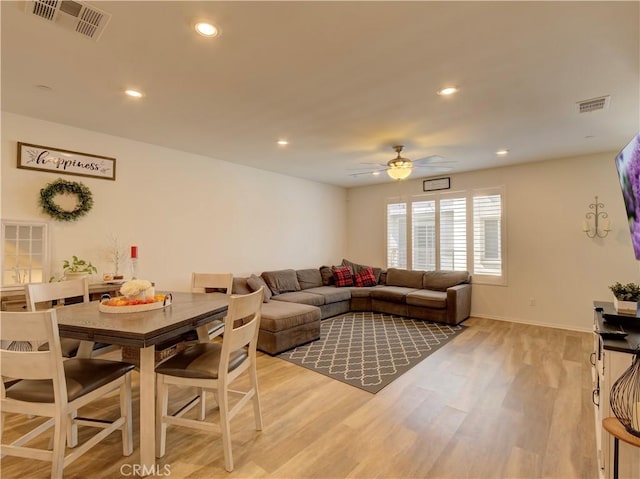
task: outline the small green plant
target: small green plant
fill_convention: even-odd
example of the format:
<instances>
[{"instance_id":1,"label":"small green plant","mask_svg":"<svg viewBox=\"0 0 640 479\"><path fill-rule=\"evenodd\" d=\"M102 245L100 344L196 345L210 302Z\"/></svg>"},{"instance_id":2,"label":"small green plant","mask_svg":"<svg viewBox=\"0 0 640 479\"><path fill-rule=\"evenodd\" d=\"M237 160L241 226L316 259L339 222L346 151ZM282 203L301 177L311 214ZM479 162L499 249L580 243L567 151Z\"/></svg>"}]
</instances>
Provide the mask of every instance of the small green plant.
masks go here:
<instances>
[{"instance_id":1,"label":"small green plant","mask_svg":"<svg viewBox=\"0 0 640 479\"><path fill-rule=\"evenodd\" d=\"M63 260L63 268L64 272L77 273L87 273L89 274L93 273L97 273L97 269L90 261L86 261L81 259L74 255L71 261L67 260Z\"/></svg>"},{"instance_id":2,"label":"small green plant","mask_svg":"<svg viewBox=\"0 0 640 479\"><path fill-rule=\"evenodd\" d=\"M609 288L613 293L616 298L620 301L627 301L636 302L640 301L640 285L633 283L629 283L624 285L619 282L617 282L609 286Z\"/></svg>"}]
</instances>

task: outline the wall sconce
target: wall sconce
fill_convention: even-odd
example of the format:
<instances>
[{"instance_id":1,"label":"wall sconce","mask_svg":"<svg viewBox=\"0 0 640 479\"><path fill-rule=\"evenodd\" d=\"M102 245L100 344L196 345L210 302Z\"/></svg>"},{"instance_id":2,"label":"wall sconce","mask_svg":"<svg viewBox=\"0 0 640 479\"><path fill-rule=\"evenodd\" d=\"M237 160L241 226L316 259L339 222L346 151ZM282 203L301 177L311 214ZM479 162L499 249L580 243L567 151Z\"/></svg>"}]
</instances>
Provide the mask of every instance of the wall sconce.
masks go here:
<instances>
[{"instance_id":1,"label":"wall sconce","mask_svg":"<svg viewBox=\"0 0 640 479\"><path fill-rule=\"evenodd\" d=\"M590 239L596 237L605 238L611 230L611 225L606 212L600 210L604 208L604 204L598 202L598 197L595 195L595 203L589 204L589 208L595 211L591 211L585 214L586 219L583 222L582 229ZM589 219L593 219L593 227L590 223ZM601 225L599 220L603 220Z\"/></svg>"}]
</instances>

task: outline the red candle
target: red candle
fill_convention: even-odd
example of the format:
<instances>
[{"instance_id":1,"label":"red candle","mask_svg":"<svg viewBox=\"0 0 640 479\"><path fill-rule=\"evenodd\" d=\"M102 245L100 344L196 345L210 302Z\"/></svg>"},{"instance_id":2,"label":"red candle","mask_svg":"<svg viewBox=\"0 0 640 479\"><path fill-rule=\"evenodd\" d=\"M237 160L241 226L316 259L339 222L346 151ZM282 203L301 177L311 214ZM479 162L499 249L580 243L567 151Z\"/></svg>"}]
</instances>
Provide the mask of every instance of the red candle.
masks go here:
<instances>
[{"instance_id":1,"label":"red candle","mask_svg":"<svg viewBox=\"0 0 640 479\"><path fill-rule=\"evenodd\" d=\"M138 258L138 247L136 246L131 246L131 258L134 259Z\"/></svg>"}]
</instances>

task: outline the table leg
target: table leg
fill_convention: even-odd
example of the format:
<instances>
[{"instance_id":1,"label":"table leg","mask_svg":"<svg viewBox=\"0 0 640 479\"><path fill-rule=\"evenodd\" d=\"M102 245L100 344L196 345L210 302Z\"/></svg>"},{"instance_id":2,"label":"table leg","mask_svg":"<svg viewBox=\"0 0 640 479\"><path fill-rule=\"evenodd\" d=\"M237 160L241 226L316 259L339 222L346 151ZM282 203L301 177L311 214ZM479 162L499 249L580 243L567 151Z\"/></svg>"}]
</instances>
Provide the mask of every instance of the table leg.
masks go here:
<instances>
[{"instance_id":1,"label":"table leg","mask_svg":"<svg viewBox=\"0 0 640 479\"><path fill-rule=\"evenodd\" d=\"M151 474L155 469L155 374L154 370L155 366L155 347L153 345L140 349L140 462L142 466L142 471Z\"/></svg>"}]
</instances>

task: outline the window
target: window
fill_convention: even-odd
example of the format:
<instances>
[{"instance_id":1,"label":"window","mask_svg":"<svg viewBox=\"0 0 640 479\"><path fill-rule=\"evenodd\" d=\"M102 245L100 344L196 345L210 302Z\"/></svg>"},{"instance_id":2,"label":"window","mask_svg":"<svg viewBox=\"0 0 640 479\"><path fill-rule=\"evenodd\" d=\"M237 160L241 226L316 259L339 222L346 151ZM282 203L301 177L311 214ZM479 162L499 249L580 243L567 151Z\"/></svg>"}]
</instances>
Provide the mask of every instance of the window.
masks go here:
<instances>
[{"instance_id":1,"label":"window","mask_svg":"<svg viewBox=\"0 0 640 479\"><path fill-rule=\"evenodd\" d=\"M500 193L492 195L479 195L473 197L473 205L474 217L473 221L474 235L474 272L478 274L497 276L502 276L502 230L501 226L502 210L502 202Z\"/></svg>"},{"instance_id":2,"label":"window","mask_svg":"<svg viewBox=\"0 0 640 479\"><path fill-rule=\"evenodd\" d=\"M387 205L387 267L406 268L409 264L413 270L468 270L473 274L476 281L494 284L503 284L505 279L504 270L504 253L503 188L494 188L486 190L451 194L450 192L412 198L407 201L395 201Z\"/></svg>"},{"instance_id":3,"label":"window","mask_svg":"<svg viewBox=\"0 0 640 479\"><path fill-rule=\"evenodd\" d=\"M407 267L406 223L406 203L387 204L387 261L388 267L403 268Z\"/></svg>"},{"instance_id":4,"label":"window","mask_svg":"<svg viewBox=\"0 0 640 479\"><path fill-rule=\"evenodd\" d=\"M6 221L2 220L2 286L23 284L33 282L43 282L47 280L48 266L48 231L46 223L32 223L16 221Z\"/></svg>"}]
</instances>

